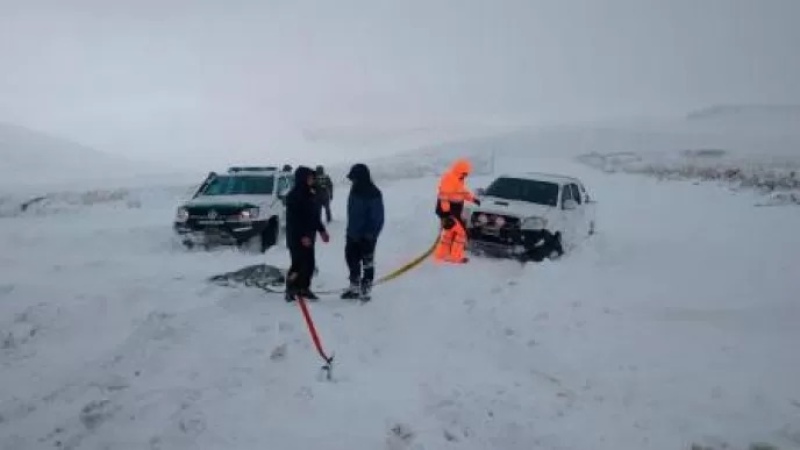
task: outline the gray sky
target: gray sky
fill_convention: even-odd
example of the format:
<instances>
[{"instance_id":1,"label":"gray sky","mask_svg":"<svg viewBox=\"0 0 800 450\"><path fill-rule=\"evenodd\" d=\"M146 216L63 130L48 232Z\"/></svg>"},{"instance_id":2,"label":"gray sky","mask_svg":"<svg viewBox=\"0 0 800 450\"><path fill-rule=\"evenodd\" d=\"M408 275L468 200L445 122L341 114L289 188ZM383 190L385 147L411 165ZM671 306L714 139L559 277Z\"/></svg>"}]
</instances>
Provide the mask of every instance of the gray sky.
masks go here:
<instances>
[{"instance_id":1,"label":"gray sky","mask_svg":"<svg viewBox=\"0 0 800 450\"><path fill-rule=\"evenodd\" d=\"M626 115L677 114L713 103L800 102L800 0L791 0L303 0L0 0L0 120L53 132L114 153L178 162L187 157L217 163L226 154L232 158L263 154L331 159L333 149L302 141L301 130L342 125L383 128L460 123L547 122Z\"/></svg>"}]
</instances>

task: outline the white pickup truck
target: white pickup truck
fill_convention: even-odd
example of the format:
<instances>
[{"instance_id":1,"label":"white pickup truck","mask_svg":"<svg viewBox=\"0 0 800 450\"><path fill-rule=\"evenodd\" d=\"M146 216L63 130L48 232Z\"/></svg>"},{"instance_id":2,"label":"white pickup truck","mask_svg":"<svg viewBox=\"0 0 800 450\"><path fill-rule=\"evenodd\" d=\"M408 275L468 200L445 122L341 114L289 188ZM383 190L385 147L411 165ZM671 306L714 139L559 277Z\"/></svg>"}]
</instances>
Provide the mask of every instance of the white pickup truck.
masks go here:
<instances>
[{"instance_id":1,"label":"white pickup truck","mask_svg":"<svg viewBox=\"0 0 800 450\"><path fill-rule=\"evenodd\" d=\"M285 227L285 197L292 186L294 180L292 172L271 166L263 167L230 167L227 173L221 174L211 172L190 200L180 205L176 213L173 227L185 247L191 248L199 244L207 248L212 244L235 245L241 248L250 248L262 253L277 243L281 229Z\"/></svg>"},{"instance_id":2,"label":"white pickup truck","mask_svg":"<svg viewBox=\"0 0 800 450\"><path fill-rule=\"evenodd\" d=\"M587 236L595 232L595 211L596 201L589 196L583 183L575 177L553 174L527 172L500 175L485 189L477 189L476 193L481 201L481 206L470 204L465 208L465 221L469 238L468 248L472 254L514 257L524 261L530 260L537 261L560 256L576 246Z\"/></svg>"}]
</instances>

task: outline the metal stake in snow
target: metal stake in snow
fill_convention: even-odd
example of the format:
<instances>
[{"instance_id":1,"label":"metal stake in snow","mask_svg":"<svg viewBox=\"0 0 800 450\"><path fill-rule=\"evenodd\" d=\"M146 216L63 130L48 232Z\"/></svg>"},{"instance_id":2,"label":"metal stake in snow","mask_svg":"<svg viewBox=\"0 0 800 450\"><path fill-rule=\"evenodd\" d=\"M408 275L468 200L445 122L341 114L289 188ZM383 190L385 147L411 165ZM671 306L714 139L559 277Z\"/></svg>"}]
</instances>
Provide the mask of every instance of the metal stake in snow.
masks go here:
<instances>
[{"instance_id":1,"label":"metal stake in snow","mask_svg":"<svg viewBox=\"0 0 800 450\"><path fill-rule=\"evenodd\" d=\"M322 366L322 370L326 372L326 379L330 381L332 376L332 369L333 353L329 358L326 354L323 349L315 327L307 307L305 300L302 296L298 295L296 297L299 304L316 349L321 358L325 361L325 365Z\"/></svg>"}]
</instances>

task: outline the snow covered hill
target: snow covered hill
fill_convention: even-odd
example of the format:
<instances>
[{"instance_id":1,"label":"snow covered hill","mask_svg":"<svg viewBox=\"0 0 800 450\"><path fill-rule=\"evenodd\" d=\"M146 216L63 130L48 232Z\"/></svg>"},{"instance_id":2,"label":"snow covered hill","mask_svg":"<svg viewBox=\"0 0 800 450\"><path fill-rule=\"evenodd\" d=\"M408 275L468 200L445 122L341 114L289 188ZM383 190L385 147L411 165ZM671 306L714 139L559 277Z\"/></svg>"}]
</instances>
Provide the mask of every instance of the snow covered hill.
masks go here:
<instances>
[{"instance_id":1,"label":"snow covered hill","mask_svg":"<svg viewBox=\"0 0 800 450\"><path fill-rule=\"evenodd\" d=\"M181 191L204 177L203 173L183 173L137 161L128 160L43 133L8 124L0 123L0 217L14 216L20 214L45 214L77 210L98 205L120 208L136 208L154 189L160 192L165 189Z\"/></svg>"},{"instance_id":2,"label":"snow covered hill","mask_svg":"<svg viewBox=\"0 0 800 450\"><path fill-rule=\"evenodd\" d=\"M796 107L742 107L712 108L689 114L686 119L620 121L540 127L519 127L514 131L429 145L418 150L367 161L376 169L376 177L385 180L438 174L442 172L454 158L462 156L470 158L479 174L497 173L494 162L498 158L519 158L574 159L603 171L650 175L659 179L686 180L693 182L709 181L737 191L753 191L765 196L754 201L759 205L800 204L800 124ZM347 165L333 167L333 173L342 178Z\"/></svg>"},{"instance_id":3,"label":"snow covered hill","mask_svg":"<svg viewBox=\"0 0 800 450\"><path fill-rule=\"evenodd\" d=\"M10 185L20 183L37 183L60 182L64 180L80 178L95 178L102 176L119 174L125 168L129 169L133 164L124 160L72 142L14 125L0 123L0 179L3 185Z\"/></svg>"},{"instance_id":4,"label":"snow covered hill","mask_svg":"<svg viewBox=\"0 0 800 450\"><path fill-rule=\"evenodd\" d=\"M734 105L717 105L690 112L686 117L686 122L692 126L710 128L725 132L732 132L737 134L748 133L754 133L764 135L800 135L800 105L789 104L783 105L772 105L768 104L762 105Z\"/></svg>"},{"instance_id":5,"label":"snow covered hill","mask_svg":"<svg viewBox=\"0 0 800 450\"><path fill-rule=\"evenodd\" d=\"M476 259L466 266L440 266L429 262L376 289L372 303L361 306L330 297L310 306L325 348L336 355L333 382L318 379L320 364L297 306L253 288L225 288L206 283L209 276L261 262L287 268L288 252L281 246L260 257L231 251L189 252L172 247L170 224L181 189L155 186L136 189L137 207L109 207L110 203L86 202L73 210L0 217L0 448L17 450L121 448L180 449L521 449L687 449L693 444L714 449L746 450L754 442L767 442L783 450L800 448L800 378L798 276L800 212L795 208L753 208L751 202L716 186L660 182L654 178L599 171L573 158L592 149L574 136L575 151L542 145L556 138L528 141L520 134L474 143L474 153L497 147L495 171L524 170L567 172L581 177L598 202L599 233L562 261L523 266L508 261ZM379 276L402 265L429 247L437 231L431 206L437 180L424 168L408 179L385 177L381 182L387 208L387 224L376 254ZM343 221L331 223L332 243L318 247L318 289L344 286ZM341 219L347 196L338 194L333 205L334 218ZM473 187L484 186L492 179L484 174L469 181ZM441 164L419 157L416 162L427 169ZM471 153L462 145L450 151Z\"/></svg>"},{"instance_id":6,"label":"snow covered hill","mask_svg":"<svg viewBox=\"0 0 800 450\"><path fill-rule=\"evenodd\" d=\"M18 192L26 189L37 193L44 189L76 189L102 186L107 184L132 183L141 182L143 178L149 182L158 177L173 176L174 169L161 167L145 162L125 158L100 151L45 133L6 123L0 123L0 192Z\"/></svg>"}]
</instances>

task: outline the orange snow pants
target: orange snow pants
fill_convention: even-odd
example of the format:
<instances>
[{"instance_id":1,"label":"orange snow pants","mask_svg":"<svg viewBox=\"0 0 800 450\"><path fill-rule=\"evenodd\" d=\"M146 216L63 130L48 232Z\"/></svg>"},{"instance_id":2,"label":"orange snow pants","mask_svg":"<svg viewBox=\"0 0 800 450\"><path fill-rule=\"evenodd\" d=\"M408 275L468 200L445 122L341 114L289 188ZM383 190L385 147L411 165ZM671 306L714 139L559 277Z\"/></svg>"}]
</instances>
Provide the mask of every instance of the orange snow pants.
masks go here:
<instances>
[{"instance_id":1,"label":"orange snow pants","mask_svg":"<svg viewBox=\"0 0 800 450\"><path fill-rule=\"evenodd\" d=\"M443 227L440 234L440 239L434 254L435 261L446 262L460 263L465 262L465 249L467 241L467 232L460 218L453 220L454 224L451 228L447 229Z\"/></svg>"}]
</instances>

